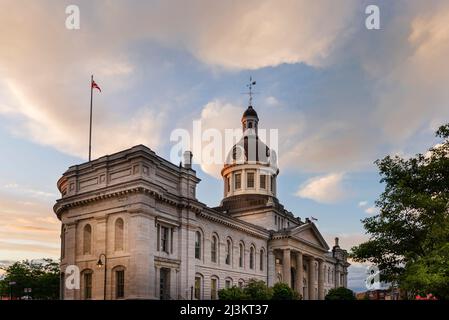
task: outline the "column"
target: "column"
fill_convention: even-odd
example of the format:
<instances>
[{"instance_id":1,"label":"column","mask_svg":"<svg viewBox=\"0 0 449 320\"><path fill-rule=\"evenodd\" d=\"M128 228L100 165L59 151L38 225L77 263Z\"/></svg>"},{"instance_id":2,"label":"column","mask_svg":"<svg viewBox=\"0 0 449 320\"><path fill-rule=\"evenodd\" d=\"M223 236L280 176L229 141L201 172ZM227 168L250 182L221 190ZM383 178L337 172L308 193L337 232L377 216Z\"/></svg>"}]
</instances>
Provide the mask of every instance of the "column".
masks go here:
<instances>
[{"instance_id":1,"label":"column","mask_svg":"<svg viewBox=\"0 0 449 320\"><path fill-rule=\"evenodd\" d=\"M314 300L316 299L315 294L315 259L312 257L309 258L308 273L308 277L309 285L308 283L309 296L309 300Z\"/></svg>"},{"instance_id":2,"label":"column","mask_svg":"<svg viewBox=\"0 0 449 320\"><path fill-rule=\"evenodd\" d=\"M324 300L324 265L323 260L318 260L318 299L320 300Z\"/></svg>"},{"instance_id":3,"label":"column","mask_svg":"<svg viewBox=\"0 0 449 320\"><path fill-rule=\"evenodd\" d=\"M283 252L283 282L286 283L291 287L291 256L290 249L284 249Z\"/></svg>"},{"instance_id":4,"label":"column","mask_svg":"<svg viewBox=\"0 0 449 320\"><path fill-rule=\"evenodd\" d=\"M275 257L273 249L268 249L267 269L268 275L267 283L269 287L271 287L275 284L276 280L276 272Z\"/></svg>"},{"instance_id":5,"label":"column","mask_svg":"<svg viewBox=\"0 0 449 320\"><path fill-rule=\"evenodd\" d=\"M156 299L160 299L160 266L155 265L155 279L154 292L154 296Z\"/></svg>"},{"instance_id":6,"label":"column","mask_svg":"<svg viewBox=\"0 0 449 320\"><path fill-rule=\"evenodd\" d=\"M296 263L297 273L296 271L297 278L295 282L296 284L296 290L299 294L303 295L303 277L304 279L303 270L303 256L301 252L297 252L296 255Z\"/></svg>"},{"instance_id":7,"label":"column","mask_svg":"<svg viewBox=\"0 0 449 320\"><path fill-rule=\"evenodd\" d=\"M169 280L170 288L170 299L178 299L177 292L177 271L175 268L171 268L170 271L170 282Z\"/></svg>"},{"instance_id":8,"label":"column","mask_svg":"<svg viewBox=\"0 0 449 320\"><path fill-rule=\"evenodd\" d=\"M151 280L154 276L153 274L154 258L153 254L155 246L152 237L154 237L154 221L153 217L138 212L134 212L129 215L129 248L130 256L127 271L129 282L129 292L125 296L130 299L148 299L152 297L151 292Z\"/></svg>"},{"instance_id":9,"label":"column","mask_svg":"<svg viewBox=\"0 0 449 320\"><path fill-rule=\"evenodd\" d=\"M70 265L75 265L76 261L76 223L66 223L66 231L65 246L66 244L65 252L65 256L64 260L65 268ZM65 269L61 272L65 272L64 286L63 291L64 289L64 300L74 300L80 298L80 289L68 289L65 285L67 277L71 275L65 271ZM80 282L83 279L79 278ZM73 278L74 274L72 277Z\"/></svg>"},{"instance_id":10,"label":"column","mask_svg":"<svg viewBox=\"0 0 449 320\"><path fill-rule=\"evenodd\" d=\"M340 273L338 269L337 271L337 266L334 268L336 268L335 275L335 288L341 287L340 278Z\"/></svg>"},{"instance_id":11,"label":"column","mask_svg":"<svg viewBox=\"0 0 449 320\"><path fill-rule=\"evenodd\" d=\"M113 299L112 282L112 267L111 263L109 259L109 255L107 241L108 232L107 227L107 219L105 215L96 219L96 223L92 240L94 242L92 251L96 261L102 253L106 255L106 258L102 255L102 260L104 264L103 267L93 271L95 275L94 274L92 281L93 281L92 296L95 299L101 300L105 299L108 300ZM106 285L106 298L104 292L104 291ZM106 273L106 284L105 283L105 271ZM106 259L106 264L104 259ZM127 295L127 292L124 293Z\"/></svg>"}]
</instances>

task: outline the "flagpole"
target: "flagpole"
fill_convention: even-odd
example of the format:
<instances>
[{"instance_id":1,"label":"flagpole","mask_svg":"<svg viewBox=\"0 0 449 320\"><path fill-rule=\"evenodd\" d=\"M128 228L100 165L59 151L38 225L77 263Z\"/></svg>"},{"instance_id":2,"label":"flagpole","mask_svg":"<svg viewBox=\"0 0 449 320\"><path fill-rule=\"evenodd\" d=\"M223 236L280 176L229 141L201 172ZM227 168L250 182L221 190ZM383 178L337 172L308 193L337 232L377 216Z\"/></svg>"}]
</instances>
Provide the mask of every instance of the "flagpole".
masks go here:
<instances>
[{"instance_id":1,"label":"flagpole","mask_svg":"<svg viewBox=\"0 0 449 320\"><path fill-rule=\"evenodd\" d=\"M92 108L93 92L93 88L92 83L93 85L93 75L91 75L91 83L90 88L91 86L90 104L90 119L89 136L89 163L91 160L91 148L92 130Z\"/></svg>"}]
</instances>

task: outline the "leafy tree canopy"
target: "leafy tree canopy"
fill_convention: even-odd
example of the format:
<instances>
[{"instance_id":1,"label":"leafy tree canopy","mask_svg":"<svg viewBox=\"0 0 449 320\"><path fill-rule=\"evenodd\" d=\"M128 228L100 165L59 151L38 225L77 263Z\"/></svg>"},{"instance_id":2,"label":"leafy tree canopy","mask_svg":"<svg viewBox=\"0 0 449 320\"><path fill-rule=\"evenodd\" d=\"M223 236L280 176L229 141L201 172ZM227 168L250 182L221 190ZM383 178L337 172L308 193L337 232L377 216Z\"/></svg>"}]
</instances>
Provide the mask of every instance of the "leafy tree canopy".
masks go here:
<instances>
[{"instance_id":1,"label":"leafy tree canopy","mask_svg":"<svg viewBox=\"0 0 449 320\"><path fill-rule=\"evenodd\" d=\"M12 293L13 298L17 298L28 295L35 299L59 299L59 282L60 277L59 264L51 259L44 259L40 262L35 262L27 260L17 262L7 267L1 268L5 271L4 278L0 282L0 295L8 296ZM24 288L31 288L31 293L25 293ZM10 287L9 282L15 282L15 284Z\"/></svg>"},{"instance_id":2,"label":"leafy tree canopy","mask_svg":"<svg viewBox=\"0 0 449 320\"><path fill-rule=\"evenodd\" d=\"M349 289L342 287L338 287L340 288L331 288L325 298L325 300L356 300L354 293L354 292Z\"/></svg>"},{"instance_id":3,"label":"leafy tree canopy","mask_svg":"<svg viewBox=\"0 0 449 320\"><path fill-rule=\"evenodd\" d=\"M385 183L385 189L376 202L380 214L362 220L365 230L370 236L369 240L351 249L351 257L355 260L361 262L370 262L377 265L381 271L382 280L398 282L401 287L406 287L413 291L426 290L441 290L439 284L447 275L448 264L435 264L442 267L430 267L430 262L441 261L445 259L447 251L446 245L449 239L449 216L448 212L449 192L449 124L440 127L435 135L442 141L424 154L419 154L408 159L397 156L388 156L383 159L376 161L381 177L381 183Z\"/></svg>"}]
</instances>

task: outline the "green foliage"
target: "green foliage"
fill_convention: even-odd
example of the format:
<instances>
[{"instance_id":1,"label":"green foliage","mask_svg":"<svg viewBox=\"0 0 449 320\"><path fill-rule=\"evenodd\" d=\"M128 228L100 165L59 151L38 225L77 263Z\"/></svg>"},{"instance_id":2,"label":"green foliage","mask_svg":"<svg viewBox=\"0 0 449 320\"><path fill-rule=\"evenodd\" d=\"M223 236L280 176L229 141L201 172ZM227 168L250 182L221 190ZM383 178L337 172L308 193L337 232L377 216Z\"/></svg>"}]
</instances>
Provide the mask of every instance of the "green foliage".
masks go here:
<instances>
[{"instance_id":1,"label":"green foliage","mask_svg":"<svg viewBox=\"0 0 449 320\"><path fill-rule=\"evenodd\" d=\"M349 289L342 287L338 287L340 288L334 288L329 290L328 294L326 295L325 300L356 300L356 298L354 292Z\"/></svg>"},{"instance_id":2,"label":"green foliage","mask_svg":"<svg viewBox=\"0 0 449 320\"><path fill-rule=\"evenodd\" d=\"M437 249L409 264L401 278L402 288L412 292L413 296L418 295L424 296L430 293L436 294L443 299L449 299L449 242Z\"/></svg>"},{"instance_id":3,"label":"green foliage","mask_svg":"<svg viewBox=\"0 0 449 320\"><path fill-rule=\"evenodd\" d=\"M264 281L254 279L250 279L244 288L235 287L219 290L218 294L220 300L294 300L299 299L299 295L286 284L284 283L277 283L271 288L266 285Z\"/></svg>"},{"instance_id":4,"label":"green foliage","mask_svg":"<svg viewBox=\"0 0 449 320\"><path fill-rule=\"evenodd\" d=\"M4 279L0 281L0 295L9 296L11 289L13 297L21 297L29 294L34 299L59 299L59 287L60 277L59 264L51 259L45 259L40 263L34 263L28 260L17 262L8 267L4 268L5 272ZM32 288L32 293L24 293L24 288ZM11 287L9 286L9 282L16 282L16 284Z\"/></svg>"},{"instance_id":5,"label":"green foliage","mask_svg":"<svg viewBox=\"0 0 449 320\"><path fill-rule=\"evenodd\" d=\"M243 290L244 289L234 286L230 288L228 288L222 289L218 291L218 296L220 300L248 300L248 295L247 297Z\"/></svg>"},{"instance_id":6,"label":"green foliage","mask_svg":"<svg viewBox=\"0 0 449 320\"><path fill-rule=\"evenodd\" d=\"M273 291L272 300L298 300L299 296L297 292L296 292L287 285L289 284L283 283L276 283L273 287Z\"/></svg>"},{"instance_id":7,"label":"green foliage","mask_svg":"<svg viewBox=\"0 0 449 320\"><path fill-rule=\"evenodd\" d=\"M377 265L381 271L381 280L398 282L400 287L406 287L411 291L430 290L432 287L436 296L449 298L446 291L439 285L446 279L448 264L439 263L446 258L444 245L448 242L449 234L449 124L439 128L435 135L443 140L425 154L419 154L409 159L405 159L398 156L392 157L388 156L381 160L376 161L381 177L381 183L385 183L385 189L376 202L376 206L380 209L379 214L362 220L365 230L371 236L368 241L351 249L351 257L356 261L363 262L367 261ZM429 266L431 262L437 264L433 267Z\"/></svg>"},{"instance_id":8,"label":"green foliage","mask_svg":"<svg viewBox=\"0 0 449 320\"><path fill-rule=\"evenodd\" d=\"M272 297L272 290L266 285L264 281L254 279L250 279L244 289L244 292L247 297L251 300L270 300Z\"/></svg>"}]
</instances>

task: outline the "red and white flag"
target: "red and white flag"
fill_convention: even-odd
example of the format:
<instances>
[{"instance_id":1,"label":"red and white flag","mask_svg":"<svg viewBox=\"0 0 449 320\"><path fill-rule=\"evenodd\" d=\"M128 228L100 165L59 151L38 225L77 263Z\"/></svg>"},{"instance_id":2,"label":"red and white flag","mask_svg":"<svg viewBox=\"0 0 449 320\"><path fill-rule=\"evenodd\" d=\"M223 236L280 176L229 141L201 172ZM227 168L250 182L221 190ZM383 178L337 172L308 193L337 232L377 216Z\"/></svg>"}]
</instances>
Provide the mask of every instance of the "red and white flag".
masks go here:
<instances>
[{"instance_id":1,"label":"red and white flag","mask_svg":"<svg viewBox=\"0 0 449 320\"><path fill-rule=\"evenodd\" d=\"M101 88L98 86L94 80L92 80L91 87L93 89L98 89L101 93Z\"/></svg>"}]
</instances>

